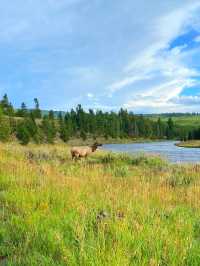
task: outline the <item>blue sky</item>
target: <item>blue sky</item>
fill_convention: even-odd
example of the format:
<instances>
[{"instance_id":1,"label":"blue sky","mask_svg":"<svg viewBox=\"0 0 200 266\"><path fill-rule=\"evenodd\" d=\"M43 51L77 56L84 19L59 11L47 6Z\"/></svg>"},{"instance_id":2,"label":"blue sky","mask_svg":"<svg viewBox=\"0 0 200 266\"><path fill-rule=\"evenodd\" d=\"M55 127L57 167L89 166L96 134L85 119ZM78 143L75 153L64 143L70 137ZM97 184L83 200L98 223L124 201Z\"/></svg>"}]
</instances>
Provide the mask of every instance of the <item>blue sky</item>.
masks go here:
<instances>
[{"instance_id":1,"label":"blue sky","mask_svg":"<svg viewBox=\"0 0 200 266\"><path fill-rule=\"evenodd\" d=\"M66 110L80 103L86 108L92 108L108 110L118 110L121 106L137 113L168 112L200 112L200 1L192 0L142 0L138 1L134 0L92 0L17 0L13 1L1 1L0 6L0 91L2 96L5 92L17 108L21 103L24 100L28 106L32 106L33 98L38 97L42 108L47 109Z\"/></svg>"}]
</instances>

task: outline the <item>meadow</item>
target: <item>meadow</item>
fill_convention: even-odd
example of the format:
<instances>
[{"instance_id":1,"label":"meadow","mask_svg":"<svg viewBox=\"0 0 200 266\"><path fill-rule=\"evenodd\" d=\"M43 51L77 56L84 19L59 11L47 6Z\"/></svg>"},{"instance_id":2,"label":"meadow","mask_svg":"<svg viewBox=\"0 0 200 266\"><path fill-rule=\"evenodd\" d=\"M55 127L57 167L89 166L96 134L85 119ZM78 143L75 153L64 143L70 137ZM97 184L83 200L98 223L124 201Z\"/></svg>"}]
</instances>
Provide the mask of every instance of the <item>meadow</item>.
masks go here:
<instances>
[{"instance_id":1,"label":"meadow","mask_svg":"<svg viewBox=\"0 0 200 266\"><path fill-rule=\"evenodd\" d=\"M158 121L156 120L160 117L161 118L163 122L167 122L170 116L171 117L176 125L179 126L192 129L194 128L198 128L200 124L200 115L191 115L183 114L178 116L174 115L166 116L168 115L158 115L154 114L156 115L148 115L147 117L154 121Z\"/></svg>"},{"instance_id":2,"label":"meadow","mask_svg":"<svg viewBox=\"0 0 200 266\"><path fill-rule=\"evenodd\" d=\"M107 265L111 266L142 265L200 265L200 165L172 165L157 156L146 157L142 154L136 157L129 156L125 154L115 154L99 151L87 159L76 163L71 160L68 145L35 145L31 144L26 147L11 143L0 145L0 265L17 265L22 266L33 265Z\"/></svg>"}]
</instances>

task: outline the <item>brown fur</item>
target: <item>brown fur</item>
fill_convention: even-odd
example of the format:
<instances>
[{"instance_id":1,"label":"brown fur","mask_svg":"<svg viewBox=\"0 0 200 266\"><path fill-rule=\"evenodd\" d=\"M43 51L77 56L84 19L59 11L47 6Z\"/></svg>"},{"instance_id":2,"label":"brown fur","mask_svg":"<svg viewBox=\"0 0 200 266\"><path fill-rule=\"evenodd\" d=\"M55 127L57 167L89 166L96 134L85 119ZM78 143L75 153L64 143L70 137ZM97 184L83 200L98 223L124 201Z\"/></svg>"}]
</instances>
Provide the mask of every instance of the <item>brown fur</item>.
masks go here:
<instances>
[{"instance_id":1,"label":"brown fur","mask_svg":"<svg viewBox=\"0 0 200 266\"><path fill-rule=\"evenodd\" d=\"M87 146L83 147L85 146L73 147L71 149L71 153L72 159L87 158L87 156L96 151L98 147L98 146L102 146L102 144L95 143L91 146Z\"/></svg>"}]
</instances>

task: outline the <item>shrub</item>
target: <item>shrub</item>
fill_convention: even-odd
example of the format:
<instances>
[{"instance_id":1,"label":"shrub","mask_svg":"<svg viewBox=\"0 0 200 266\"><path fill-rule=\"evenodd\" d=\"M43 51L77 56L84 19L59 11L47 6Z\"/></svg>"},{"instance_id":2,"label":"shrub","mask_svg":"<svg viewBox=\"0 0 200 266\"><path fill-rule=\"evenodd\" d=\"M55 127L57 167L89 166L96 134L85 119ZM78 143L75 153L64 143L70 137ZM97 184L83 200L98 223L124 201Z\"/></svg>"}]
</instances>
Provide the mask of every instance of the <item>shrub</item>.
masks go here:
<instances>
[{"instance_id":1,"label":"shrub","mask_svg":"<svg viewBox=\"0 0 200 266\"><path fill-rule=\"evenodd\" d=\"M138 166L143 165L147 166L151 168L162 168L162 167L167 165L167 164L161 157L157 156L139 155L141 156L134 157L132 161L132 165L136 165Z\"/></svg>"},{"instance_id":2,"label":"shrub","mask_svg":"<svg viewBox=\"0 0 200 266\"><path fill-rule=\"evenodd\" d=\"M115 157L114 154L110 153L107 154L101 158L101 163L106 164L113 163L115 161Z\"/></svg>"},{"instance_id":3,"label":"shrub","mask_svg":"<svg viewBox=\"0 0 200 266\"><path fill-rule=\"evenodd\" d=\"M198 220L194 225L194 237L196 240L200 240L200 220Z\"/></svg>"},{"instance_id":4,"label":"shrub","mask_svg":"<svg viewBox=\"0 0 200 266\"><path fill-rule=\"evenodd\" d=\"M195 179L191 176L185 175L181 174L183 175L177 174L176 173L171 175L170 176L170 177L166 179L166 181L167 185L168 185L174 188L174 187L181 186L187 186L191 184L194 180Z\"/></svg>"},{"instance_id":5,"label":"shrub","mask_svg":"<svg viewBox=\"0 0 200 266\"><path fill-rule=\"evenodd\" d=\"M115 168L114 169L114 176L117 177L127 177L129 174L129 168L127 166L123 165L122 166L118 166Z\"/></svg>"}]
</instances>

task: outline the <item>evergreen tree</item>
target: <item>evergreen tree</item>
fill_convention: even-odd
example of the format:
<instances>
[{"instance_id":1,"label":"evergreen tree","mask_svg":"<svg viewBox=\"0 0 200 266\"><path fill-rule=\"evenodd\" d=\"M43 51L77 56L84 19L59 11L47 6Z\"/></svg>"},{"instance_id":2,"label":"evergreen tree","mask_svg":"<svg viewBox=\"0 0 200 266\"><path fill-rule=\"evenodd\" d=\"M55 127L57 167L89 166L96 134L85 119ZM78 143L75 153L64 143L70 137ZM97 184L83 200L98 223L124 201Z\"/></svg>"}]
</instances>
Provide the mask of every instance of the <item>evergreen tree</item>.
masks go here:
<instances>
[{"instance_id":1,"label":"evergreen tree","mask_svg":"<svg viewBox=\"0 0 200 266\"><path fill-rule=\"evenodd\" d=\"M86 133L82 130L80 134L80 136L84 142L87 138L87 137Z\"/></svg>"},{"instance_id":2,"label":"evergreen tree","mask_svg":"<svg viewBox=\"0 0 200 266\"><path fill-rule=\"evenodd\" d=\"M190 131L188 135L188 140L193 140L194 138L193 131Z\"/></svg>"},{"instance_id":3,"label":"evergreen tree","mask_svg":"<svg viewBox=\"0 0 200 266\"><path fill-rule=\"evenodd\" d=\"M174 137L174 124L172 118L170 117L167 122L167 124L166 135L168 139L173 139Z\"/></svg>"},{"instance_id":4,"label":"evergreen tree","mask_svg":"<svg viewBox=\"0 0 200 266\"><path fill-rule=\"evenodd\" d=\"M3 115L3 112L1 108L0 111L0 141L3 141L4 142L9 140L11 136L11 129L9 119Z\"/></svg>"},{"instance_id":5,"label":"evergreen tree","mask_svg":"<svg viewBox=\"0 0 200 266\"><path fill-rule=\"evenodd\" d=\"M30 137L28 129L26 124L23 120L23 122L20 122L17 126L17 130L16 135L18 139L22 145L27 145L29 143L30 139Z\"/></svg>"},{"instance_id":6,"label":"evergreen tree","mask_svg":"<svg viewBox=\"0 0 200 266\"><path fill-rule=\"evenodd\" d=\"M34 117L37 118L41 118L42 116L40 108L38 99L36 98L34 98L35 107L33 111Z\"/></svg>"},{"instance_id":7,"label":"evergreen tree","mask_svg":"<svg viewBox=\"0 0 200 266\"><path fill-rule=\"evenodd\" d=\"M93 135L95 134L96 130L96 120L94 111L91 109L89 109L89 113L88 118L89 129L88 131Z\"/></svg>"},{"instance_id":8,"label":"evergreen tree","mask_svg":"<svg viewBox=\"0 0 200 266\"><path fill-rule=\"evenodd\" d=\"M3 111L4 111L8 108L9 104L9 102L7 94L6 93L3 97L3 99L1 101L1 106Z\"/></svg>"},{"instance_id":9,"label":"evergreen tree","mask_svg":"<svg viewBox=\"0 0 200 266\"><path fill-rule=\"evenodd\" d=\"M143 116L144 115L140 115L137 120L138 129L139 135L139 137L145 137L146 131L145 124L145 120Z\"/></svg>"},{"instance_id":10,"label":"evergreen tree","mask_svg":"<svg viewBox=\"0 0 200 266\"><path fill-rule=\"evenodd\" d=\"M22 115L24 118L27 114L28 113L27 108L25 103L23 102L21 106L22 114Z\"/></svg>"},{"instance_id":11,"label":"evergreen tree","mask_svg":"<svg viewBox=\"0 0 200 266\"><path fill-rule=\"evenodd\" d=\"M67 112L65 115L64 119L64 123L66 130L67 128L68 136L70 137L74 136L76 132L75 128L73 124L72 117L71 119L70 113Z\"/></svg>"},{"instance_id":12,"label":"evergreen tree","mask_svg":"<svg viewBox=\"0 0 200 266\"><path fill-rule=\"evenodd\" d=\"M51 119L47 116L44 116L42 120L42 125L41 127L44 134L45 140L48 143L54 143L54 142L56 135L56 130L54 122L55 121Z\"/></svg>"},{"instance_id":13,"label":"evergreen tree","mask_svg":"<svg viewBox=\"0 0 200 266\"><path fill-rule=\"evenodd\" d=\"M16 114L21 117L20 122L13 116L14 112L12 105L9 101L8 97L6 93L0 103L1 112L0 117L0 140L6 140L13 135L17 136L21 143L26 144L31 140L38 142L44 141L49 143L53 143L58 133L59 138L66 142L72 137L81 137L84 141L88 137L95 139L96 137L115 138L136 138L140 137L147 138L163 138L167 137L169 139L177 138L182 139L200 139L200 129L190 130L190 129L175 125L171 117L173 115L179 116L179 114L166 115L170 117L167 122L162 122L160 118L156 121L154 121L142 115L134 115L132 112L122 109L117 113L113 112L104 112L100 110L95 111L91 109L87 113L80 105L70 111L65 113L64 118L61 112L60 112L57 117L55 112L51 110L48 114L41 119L41 112L38 99L34 98L35 107L32 111L28 110L24 102Z\"/></svg>"},{"instance_id":14,"label":"evergreen tree","mask_svg":"<svg viewBox=\"0 0 200 266\"><path fill-rule=\"evenodd\" d=\"M14 110L12 105L9 101L7 94L6 93L3 97L3 98L0 103L0 107L1 107L4 114L9 116L13 116L14 114Z\"/></svg>"},{"instance_id":15,"label":"evergreen tree","mask_svg":"<svg viewBox=\"0 0 200 266\"><path fill-rule=\"evenodd\" d=\"M28 111L25 103L23 102L22 102L20 110L19 108L16 114L17 116L22 117L26 117L28 115Z\"/></svg>"},{"instance_id":16,"label":"evergreen tree","mask_svg":"<svg viewBox=\"0 0 200 266\"><path fill-rule=\"evenodd\" d=\"M69 133L67 129L67 127L65 123L61 112L60 111L58 116L59 124L59 135L61 139L65 142L67 142L69 139Z\"/></svg>"},{"instance_id":17,"label":"evergreen tree","mask_svg":"<svg viewBox=\"0 0 200 266\"><path fill-rule=\"evenodd\" d=\"M164 128L164 124L162 122L160 116L157 121L156 128L156 135L154 135L158 138L163 138L164 137L164 133L165 129Z\"/></svg>"},{"instance_id":18,"label":"evergreen tree","mask_svg":"<svg viewBox=\"0 0 200 266\"><path fill-rule=\"evenodd\" d=\"M139 135L139 132L137 122L135 118L134 121L134 136L136 139Z\"/></svg>"},{"instance_id":19,"label":"evergreen tree","mask_svg":"<svg viewBox=\"0 0 200 266\"><path fill-rule=\"evenodd\" d=\"M72 108L71 111L68 115L68 119L71 127L71 134L74 135L72 136L77 135L78 128L77 121L77 117L76 113ZM66 116L65 119L67 118Z\"/></svg>"},{"instance_id":20,"label":"evergreen tree","mask_svg":"<svg viewBox=\"0 0 200 266\"><path fill-rule=\"evenodd\" d=\"M55 119L54 112L55 111L51 110L49 111L49 115L48 115L50 120L54 120Z\"/></svg>"},{"instance_id":21,"label":"evergreen tree","mask_svg":"<svg viewBox=\"0 0 200 266\"><path fill-rule=\"evenodd\" d=\"M36 143L40 142L39 139L38 132L38 128L37 124L35 120L34 113L31 111L28 117L25 118L24 122L29 133L30 138L36 142Z\"/></svg>"}]
</instances>

